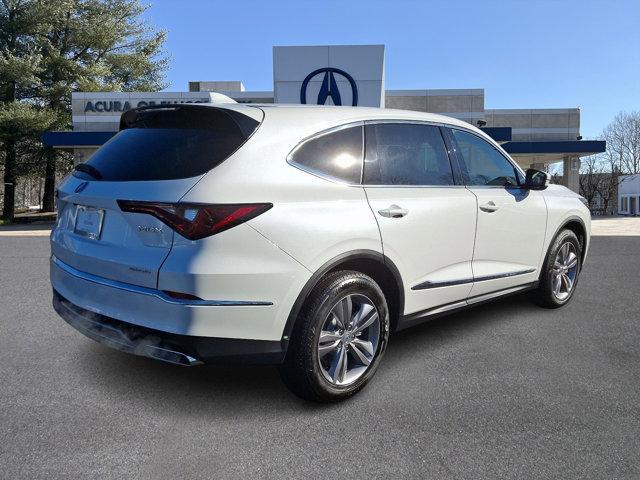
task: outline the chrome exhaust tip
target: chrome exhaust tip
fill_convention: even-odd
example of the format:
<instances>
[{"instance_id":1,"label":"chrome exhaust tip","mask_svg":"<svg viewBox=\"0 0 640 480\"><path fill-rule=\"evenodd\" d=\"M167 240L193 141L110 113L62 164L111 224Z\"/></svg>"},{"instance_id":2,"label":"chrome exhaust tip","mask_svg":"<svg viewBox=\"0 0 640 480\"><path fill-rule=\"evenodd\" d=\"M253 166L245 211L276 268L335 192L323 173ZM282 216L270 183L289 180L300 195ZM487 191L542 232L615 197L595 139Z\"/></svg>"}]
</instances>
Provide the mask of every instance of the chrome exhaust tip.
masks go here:
<instances>
[{"instance_id":1,"label":"chrome exhaust tip","mask_svg":"<svg viewBox=\"0 0 640 480\"><path fill-rule=\"evenodd\" d=\"M143 350L142 355L158 360L169 363L186 366L193 366L202 364L203 362L186 354L158 346L152 345L143 345Z\"/></svg>"},{"instance_id":2,"label":"chrome exhaust tip","mask_svg":"<svg viewBox=\"0 0 640 480\"><path fill-rule=\"evenodd\" d=\"M112 348L136 355L143 356L168 363L184 366L195 366L205 363L189 354L174 350L160 338L139 327L129 326L125 328L113 320L98 314L84 310L70 303L54 291L53 306L57 313L69 324L81 333L95 341Z\"/></svg>"}]
</instances>

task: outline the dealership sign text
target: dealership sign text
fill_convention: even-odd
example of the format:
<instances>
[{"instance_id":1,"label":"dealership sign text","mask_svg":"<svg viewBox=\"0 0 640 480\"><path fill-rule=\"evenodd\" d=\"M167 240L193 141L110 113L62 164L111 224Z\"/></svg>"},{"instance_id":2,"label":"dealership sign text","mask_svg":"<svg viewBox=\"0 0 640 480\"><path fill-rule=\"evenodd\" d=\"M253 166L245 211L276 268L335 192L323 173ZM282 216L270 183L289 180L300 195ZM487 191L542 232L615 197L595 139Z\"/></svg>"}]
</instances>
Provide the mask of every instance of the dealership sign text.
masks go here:
<instances>
[{"instance_id":1,"label":"dealership sign text","mask_svg":"<svg viewBox=\"0 0 640 480\"><path fill-rule=\"evenodd\" d=\"M186 103L210 103L210 99L206 98L207 99L187 99L165 100L158 101L152 100L141 100L136 102L113 100L88 101L85 103L84 112L96 112L100 113L107 112L123 112L132 108L136 108L155 105L179 104ZM135 107L132 107L131 103L135 103Z\"/></svg>"}]
</instances>

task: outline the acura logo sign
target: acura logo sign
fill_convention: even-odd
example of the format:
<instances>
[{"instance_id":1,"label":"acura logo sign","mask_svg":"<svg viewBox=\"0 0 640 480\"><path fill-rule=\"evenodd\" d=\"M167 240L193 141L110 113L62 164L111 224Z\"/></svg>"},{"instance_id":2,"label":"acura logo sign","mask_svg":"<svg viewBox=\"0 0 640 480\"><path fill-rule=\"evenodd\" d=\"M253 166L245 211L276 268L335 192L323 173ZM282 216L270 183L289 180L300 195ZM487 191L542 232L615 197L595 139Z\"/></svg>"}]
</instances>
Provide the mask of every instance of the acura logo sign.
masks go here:
<instances>
[{"instance_id":1,"label":"acura logo sign","mask_svg":"<svg viewBox=\"0 0 640 480\"><path fill-rule=\"evenodd\" d=\"M319 76L324 73L321 86L318 95L317 104L321 105L325 105L330 96L334 105L342 105L342 101L341 94L336 81L336 76L346 79L350 85L352 96L352 106L357 106L358 100L358 93L355 80L347 73L343 70L331 67L325 67L313 71L305 78L302 84L300 94L300 102L307 105L307 88L310 81L315 77Z\"/></svg>"}]
</instances>

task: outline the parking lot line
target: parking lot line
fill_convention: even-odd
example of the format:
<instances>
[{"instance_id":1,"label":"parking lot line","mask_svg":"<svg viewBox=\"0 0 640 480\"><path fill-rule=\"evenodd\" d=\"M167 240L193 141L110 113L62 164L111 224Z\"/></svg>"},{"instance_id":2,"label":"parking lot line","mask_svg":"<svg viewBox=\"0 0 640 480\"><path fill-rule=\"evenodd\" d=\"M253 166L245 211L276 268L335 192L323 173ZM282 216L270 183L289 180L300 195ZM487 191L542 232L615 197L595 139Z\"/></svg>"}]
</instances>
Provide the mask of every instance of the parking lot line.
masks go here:
<instances>
[{"instance_id":1,"label":"parking lot line","mask_svg":"<svg viewBox=\"0 0 640 480\"><path fill-rule=\"evenodd\" d=\"M18 237L23 236L36 237L49 236L52 230L0 230L0 237Z\"/></svg>"}]
</instances>

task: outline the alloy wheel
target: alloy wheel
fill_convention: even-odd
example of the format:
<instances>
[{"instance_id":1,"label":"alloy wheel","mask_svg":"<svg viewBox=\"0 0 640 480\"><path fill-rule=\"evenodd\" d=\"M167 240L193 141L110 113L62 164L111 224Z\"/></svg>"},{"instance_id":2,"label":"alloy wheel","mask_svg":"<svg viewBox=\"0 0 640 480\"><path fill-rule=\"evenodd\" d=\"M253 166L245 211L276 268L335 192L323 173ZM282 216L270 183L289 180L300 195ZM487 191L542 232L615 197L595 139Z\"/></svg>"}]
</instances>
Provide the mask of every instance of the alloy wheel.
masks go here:
<instances>
[{"instance_id":1,"label":"alloy wheel","mask_svg":"<svg viewBox=\"0 0 640 480\"><path fill-rule=\"evenodd\" d=\"M552 292L556 299L560 301L566 300L570 295L574 287L576 281L578 270L578 258L576 249L573 243L567 242L560 247L557 253L551 272Z\"/></svg>"},{"instance_id":2,"label":"alloy wheel","mask_svg":"<svg viewBox=\"0 0 640 480\"><path fill-rule=\"evenodd\" d=\"M378 311L373 302L366 296L359 294L350 294L339 300L333 307L325 320L321 330L318 342L318 359L323 375L327 381L336 386L346 386L354 383L365 373L371 364L377 352L380 339L380 320Z\"/></svg>"}]
</instances>

